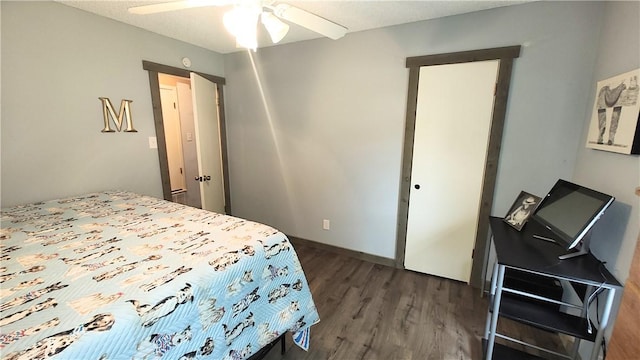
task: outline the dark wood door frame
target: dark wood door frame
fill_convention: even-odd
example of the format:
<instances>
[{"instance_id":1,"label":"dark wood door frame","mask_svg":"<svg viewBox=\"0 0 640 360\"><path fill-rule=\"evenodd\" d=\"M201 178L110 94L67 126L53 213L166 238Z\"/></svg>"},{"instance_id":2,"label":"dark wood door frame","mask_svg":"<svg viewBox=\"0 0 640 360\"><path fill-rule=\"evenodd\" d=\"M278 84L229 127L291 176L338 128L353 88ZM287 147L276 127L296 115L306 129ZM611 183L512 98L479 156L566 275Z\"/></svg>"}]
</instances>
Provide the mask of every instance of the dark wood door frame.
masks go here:
<instances>
[{"instance_id":1,"label":"dark wood door frame","mask_svg":"<svg viewBox=\"0 0 640 360\"><path fill-rule=\"evenodd\" d=\"M489 217L491 212L506 110L514 58L519 57L521 46L514 46L450 53L412 57L406 58L406 66L409 70L409 82L402 165L398 214L398 221L395 262L397 268L404 268L411 174L416 117L416 112L420 67L427 66L463 63L492 60L499 60L499 66L487 154L485 166L478 223L470 281L471 286L480 288L483 281L485 259L488 255Z\"/></svg>"},{"instance_id":2,"label":"dark wood door frame","mask_svg":"<svg viewBox=\"0 0 640 360\"><path fill-rule=\"evenodd\" d=\"M190 73L193 72L215 83L218 95L218 99L220 131L220 140L222 160L225 201L225 213L231 215L231 202L230 195L228 157L227 149L223 86L226 82L225 78L216 76L155 63L148 61L142 60L143 69L148 71L155 128L158 146L159 163L160 167L163 195L165 200L172 201L168 162L162 112L160 92L160 87L158 75L160 73L186 78L190 78Z\"/></svg>"}]
</instances>

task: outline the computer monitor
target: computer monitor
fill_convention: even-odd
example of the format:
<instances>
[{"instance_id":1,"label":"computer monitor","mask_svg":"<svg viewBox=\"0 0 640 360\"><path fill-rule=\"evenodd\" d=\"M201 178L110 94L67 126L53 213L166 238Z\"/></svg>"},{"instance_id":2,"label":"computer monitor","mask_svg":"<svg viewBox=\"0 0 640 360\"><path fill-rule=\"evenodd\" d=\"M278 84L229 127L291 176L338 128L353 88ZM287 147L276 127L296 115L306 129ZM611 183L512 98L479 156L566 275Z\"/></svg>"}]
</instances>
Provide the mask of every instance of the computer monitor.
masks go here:
<instances>
[{"instance_id":1,"label":"computer monitor","mask_svg":"<svg viewBox=\"0 0 640 360\"><path fill-rule=\"evenodd\" d=\"M584 240L588 240L588 234L595 223L613 202L615 197L560 179L543 199L533 217L537 221L553 232L566 246L566 250L581 249L576 255L566 255L560 258L568 258L588 252L588 244L580 244Z\"/></svg>"}]
</instances>

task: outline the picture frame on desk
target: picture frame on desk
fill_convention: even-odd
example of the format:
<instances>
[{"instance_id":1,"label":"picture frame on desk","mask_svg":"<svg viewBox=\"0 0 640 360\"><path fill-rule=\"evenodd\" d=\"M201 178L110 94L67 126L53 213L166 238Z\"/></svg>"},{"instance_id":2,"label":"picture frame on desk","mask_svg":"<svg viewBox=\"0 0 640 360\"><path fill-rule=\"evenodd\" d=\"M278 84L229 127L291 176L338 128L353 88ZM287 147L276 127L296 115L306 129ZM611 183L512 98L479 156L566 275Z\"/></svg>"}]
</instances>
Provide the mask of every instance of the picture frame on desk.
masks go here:
<instances>
[{"instance_id":1,"label":"picture frame on desk","mask_svg":"<svg viewBox=\"0 0 640 360\"><path fill-rule=\"evenodd\" d=\"M519 231L523 228L527 221L532 216L539 205L542 199L537 196L524 191L521 191L505 216L504 221L512 227Z\"/></svg>"}]
</instances>

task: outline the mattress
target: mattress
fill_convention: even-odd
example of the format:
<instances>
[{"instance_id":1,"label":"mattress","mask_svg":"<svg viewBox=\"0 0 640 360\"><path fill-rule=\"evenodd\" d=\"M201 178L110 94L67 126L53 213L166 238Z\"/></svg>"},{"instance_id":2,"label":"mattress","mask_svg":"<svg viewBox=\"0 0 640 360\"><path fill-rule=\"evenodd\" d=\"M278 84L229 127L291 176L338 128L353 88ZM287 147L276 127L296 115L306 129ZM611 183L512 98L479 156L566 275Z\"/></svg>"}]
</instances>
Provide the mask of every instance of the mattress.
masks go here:
<instances>
[{"instance_id":1,"label":"mattress","mask_svg":"<svg viewBox=\"0 0 640 360\"><path fill-rule=\"evenodd\" d=\"M302 268L293 247L283 233L267 225L127 192L110 191L2 209L0 241L1 256L0 277L0 352L2 359L39 359L52 357L61 359L245 359L287 331L292 332L295 343L306 349L309 343L309 329L319 318Z\"/></svg>"}]
</instances>

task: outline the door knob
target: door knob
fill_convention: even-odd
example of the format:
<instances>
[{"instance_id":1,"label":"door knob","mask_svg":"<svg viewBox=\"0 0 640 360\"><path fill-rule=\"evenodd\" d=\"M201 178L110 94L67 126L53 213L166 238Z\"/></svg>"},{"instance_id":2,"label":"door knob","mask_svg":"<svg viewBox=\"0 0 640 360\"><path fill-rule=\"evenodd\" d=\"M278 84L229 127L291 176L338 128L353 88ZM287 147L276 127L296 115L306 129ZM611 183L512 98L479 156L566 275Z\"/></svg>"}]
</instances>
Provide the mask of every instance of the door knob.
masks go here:
<instances>
[{"instance_id":1,"label":"door knob","mask_svg":"<svg viewBox=\"0 0 640 360\"><path fill-rule=\"evenodd\" d=\"M195 180L201 182L209 181L211 180L211 176L205 175L206 176L201 176L195 177Z\"/></svg>"},{"instance_id":2,"label":"door knob","mask_svg":"<svg viewBox=\"0 0 640 360\"><path fill-rule=\"evenodd\" d=\"M416 189L420 189L420 185L419 184L415 184L414 187Z\"/></svg>"}]
</instances>

